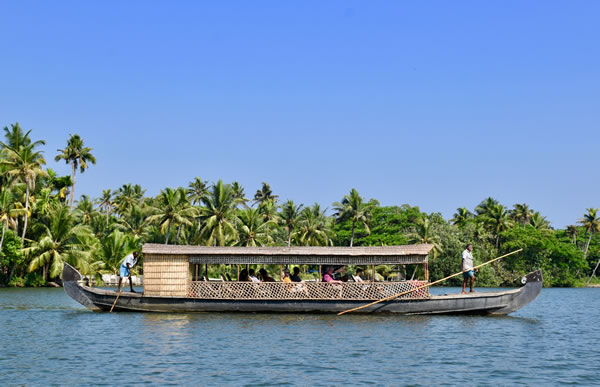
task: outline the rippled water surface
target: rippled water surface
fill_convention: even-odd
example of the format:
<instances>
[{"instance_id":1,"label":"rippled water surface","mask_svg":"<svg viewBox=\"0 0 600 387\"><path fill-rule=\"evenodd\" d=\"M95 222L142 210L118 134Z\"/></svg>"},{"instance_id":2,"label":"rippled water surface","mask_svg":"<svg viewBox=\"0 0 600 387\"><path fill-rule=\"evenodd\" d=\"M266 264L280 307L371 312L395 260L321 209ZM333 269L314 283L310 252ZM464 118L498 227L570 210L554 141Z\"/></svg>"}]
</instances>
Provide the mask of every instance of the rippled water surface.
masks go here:
<instances>
[{"instance_id":1,"label":"rippled water surface","mask_svg":"<svg viewBox=\"0 0 600 387\"><path fill-rule=\"evenodd\" d=\"M599 383L600 349L600 289L545 289L533 303L508 317L454 316L398 316L243 314L177 314L101 313L90 312L67 296L62 289L0 289L0 385L61 385L200 384L204 385L343 384L408 385L457 384L480 385L529 385L573 383L588 385ZM455 289L434 289L433 293L459 291Z\"/></svg>"}]
</instances>

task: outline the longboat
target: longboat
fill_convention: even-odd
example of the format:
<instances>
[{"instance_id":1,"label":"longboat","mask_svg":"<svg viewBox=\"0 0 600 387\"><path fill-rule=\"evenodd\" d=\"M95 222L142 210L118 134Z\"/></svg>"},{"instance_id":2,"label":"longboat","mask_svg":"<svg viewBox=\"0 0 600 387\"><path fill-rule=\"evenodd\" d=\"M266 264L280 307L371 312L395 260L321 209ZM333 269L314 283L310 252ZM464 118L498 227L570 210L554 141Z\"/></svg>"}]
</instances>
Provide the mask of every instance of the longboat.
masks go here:
<instances>
[{"instance_id":1,"label":"longboat","mask_svg":"<svg viewBox=\"0 0 600 387\"><path fill-rule=\"evenodd\" d=\"M476 314L505 315L520 309L535 299L541 291L543 278L540 270L529 273L521 279L522 287L505 291L479 292L464 294L430 295L428 287L420 288L429 282L428 255L434 246L429 244L371 247L218 247L145 244L142 249L143 259L144 293L117 292L85 286L84 277L71 265L65 263L62 278L65 292L79 303L94 311L115 311L184 313L195 312L320 313L337 313L414 289L408 294L361 309L357 313L424 314ZM243 282L224 279L220 281L209 280L206 276L210 264L230 264L238 267L248 265L318 265L320 273L323 266L359 265L370 267L375 275L375 265L424 265L424 280L372 282L344 282L340 284L306 281L293 283L275 282Z\"/></svg>"}]
</instances>

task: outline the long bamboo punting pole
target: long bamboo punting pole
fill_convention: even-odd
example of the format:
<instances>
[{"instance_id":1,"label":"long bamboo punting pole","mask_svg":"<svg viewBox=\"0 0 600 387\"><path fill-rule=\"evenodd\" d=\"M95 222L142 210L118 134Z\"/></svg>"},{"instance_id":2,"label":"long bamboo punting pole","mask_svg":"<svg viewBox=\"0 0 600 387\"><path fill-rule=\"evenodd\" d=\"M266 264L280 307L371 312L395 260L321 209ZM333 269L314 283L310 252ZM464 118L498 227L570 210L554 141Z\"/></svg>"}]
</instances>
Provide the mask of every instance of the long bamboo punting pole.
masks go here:
<instances>
[{"instance_id":1,"label":"long bamboo punting pole","mask_svg":"<svg viewBox=\"0 0 600 387\"><path fill-rule=\"evenodd\" d=\"M393 299L412 292L425 288L444 281L451 278L459 275L463 273L462 271L455 274L448 276L444 278L413 289L390 296L373 302L362 306L346 310L337 314L339 315L337 316L362 309L373 305ZM523 250L522 248L504 255L493 259L482 264L476 266L472 269L476 269L506 257L513 254L517 253Z\"/></svg>"},{"instance_id":2,"label":"long bamboo punting pole","mask_svg":"<svg viewBox=\"0 0 600 387\"><path fill-rule=\"evenodd\" d=\"M122 291L122 289L119 289L119 293L118 291L117 296L109 312L110 313L112 313L113 310Z\"/></svg>"}]
</instances>

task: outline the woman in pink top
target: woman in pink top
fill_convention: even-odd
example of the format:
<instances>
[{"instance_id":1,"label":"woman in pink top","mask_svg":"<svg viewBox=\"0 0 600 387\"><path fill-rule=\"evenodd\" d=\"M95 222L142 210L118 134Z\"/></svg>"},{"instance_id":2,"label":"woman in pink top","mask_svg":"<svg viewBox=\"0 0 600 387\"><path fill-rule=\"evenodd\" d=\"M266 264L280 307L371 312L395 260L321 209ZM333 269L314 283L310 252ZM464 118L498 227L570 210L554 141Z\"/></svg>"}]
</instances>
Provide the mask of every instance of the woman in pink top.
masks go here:
<instances>
[{"instance_id":1,"label":"woman in pink top","mask_svg":"<svg viewBox=\"0 0 600 387\"><path fill-rule=\"evenodd\" d=\"M334 274L333 266L332 268L331 266L327 268L326 272L323 276L323 282L325 282L335 284L340 284L343 282L339 280L335 280L333 277L333 272Z\"/></svg>"}]
</instances>

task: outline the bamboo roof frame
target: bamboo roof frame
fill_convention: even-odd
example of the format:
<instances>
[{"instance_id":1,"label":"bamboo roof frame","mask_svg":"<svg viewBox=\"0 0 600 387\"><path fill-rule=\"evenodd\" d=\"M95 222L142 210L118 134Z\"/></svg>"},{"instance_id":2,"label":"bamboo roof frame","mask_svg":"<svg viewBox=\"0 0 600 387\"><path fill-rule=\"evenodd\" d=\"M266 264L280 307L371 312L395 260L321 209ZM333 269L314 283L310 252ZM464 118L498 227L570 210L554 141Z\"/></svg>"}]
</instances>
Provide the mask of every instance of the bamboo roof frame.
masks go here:
<instances>
[{"instance_id":1,"label":"bamboo roof frame","mask_svg":"<svg viewBox=\"0 0 600 387\"><path fill-rule=\"evenodd\" d=\"M429 244L406 245L398 246L350 247L320 247L304 246L282 247L230 247L192 246L153 244L145 244L142 249L143 255L160 256L187 256L190 264L292 264L345 265L414 264L427 264L429 252L433 249L433 245Z\"/></svg>"}]
</instances>

